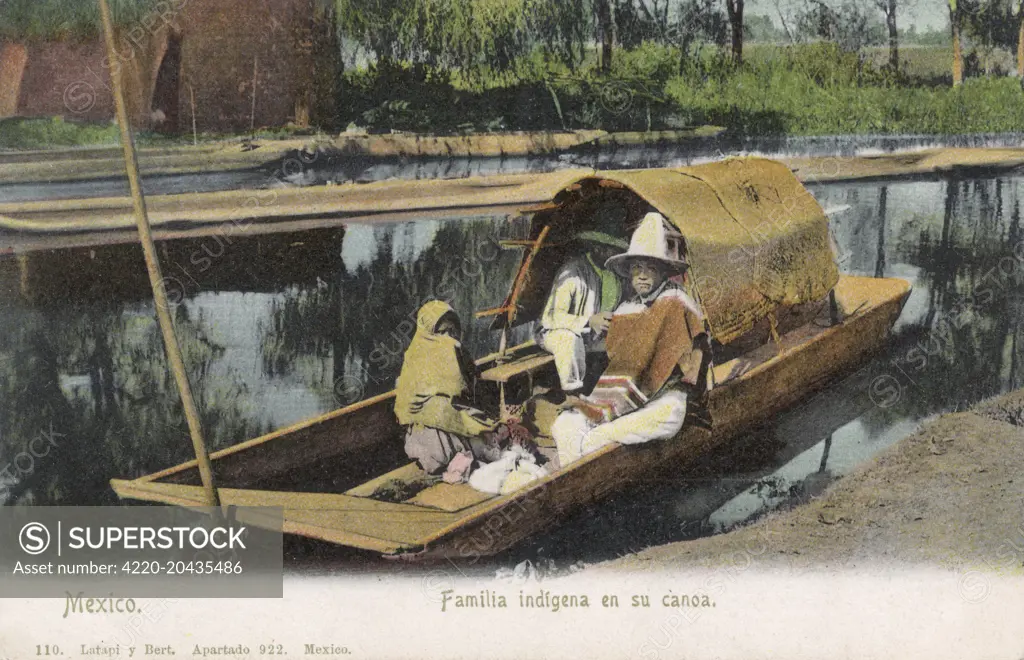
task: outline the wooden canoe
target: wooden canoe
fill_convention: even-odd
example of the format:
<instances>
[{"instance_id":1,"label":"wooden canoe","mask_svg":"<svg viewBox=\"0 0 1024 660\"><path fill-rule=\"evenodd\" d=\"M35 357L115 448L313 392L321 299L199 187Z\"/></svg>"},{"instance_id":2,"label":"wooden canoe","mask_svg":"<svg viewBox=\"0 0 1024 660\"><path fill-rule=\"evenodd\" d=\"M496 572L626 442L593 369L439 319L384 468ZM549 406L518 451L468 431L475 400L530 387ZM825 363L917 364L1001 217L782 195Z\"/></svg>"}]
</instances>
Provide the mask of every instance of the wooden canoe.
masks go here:
<instances>
[{"instance_id":1,"label":"wooden canoe","mask_svg":"<svg viewBox=\"0 0 1024 660\"><path fill-rule=\"evenodd\" d=\"M911 290L907 281L843 275L834 288L837 302L848 314L839 324L823 327L810 322L781 335L778 343L770 342L713 368L716 385L709 398L714 431L686 428L674 439L635 446L610 445L516 492L501 496L489 496L464 485L437 484L402 502L386 502L368 497L383 482L410 478L419 470L400 453L402 432L392 412L393 391L218 452L211 455L223 505L283 507L284 532L385 554L417 558L469 558L496 554L614 492L646 479L659 470L681 470L702 454L789 407L882 347ZM110 482L120 497L185 506L201 506L204 501L195 460L137 479Z\"/></svg>"}]
</instances>

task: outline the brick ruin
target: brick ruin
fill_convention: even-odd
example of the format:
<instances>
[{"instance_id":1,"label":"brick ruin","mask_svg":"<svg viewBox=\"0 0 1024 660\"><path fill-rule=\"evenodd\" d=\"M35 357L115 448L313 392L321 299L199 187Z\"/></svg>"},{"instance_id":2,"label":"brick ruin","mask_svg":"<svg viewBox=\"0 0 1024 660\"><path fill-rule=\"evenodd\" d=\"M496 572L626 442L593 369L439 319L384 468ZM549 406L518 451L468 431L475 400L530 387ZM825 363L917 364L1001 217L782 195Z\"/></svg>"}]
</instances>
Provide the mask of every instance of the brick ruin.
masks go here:
<instances>
[{"instance_id":1,"label":"brick ruin","mask_svg":"<svg viewBox=\"0 0 1024 660\"><path fill-rule=\"evenodd\" d=\"M86 41L64 40L20 43L0 40L0 118L16 116L35 117L60 115L69 120L107 121L115 117L109 75L114 66L123 70L129 114L135 127L171 133L191 133L193 117L199 132L237 132L292 123L303 126L328 114L330 90L324 89L322 72L336 64L314 60L313 53L332 52L316 40L331 39L322 19L316 19L312 0L166 0L136 24L119 28L119 59L110 64L100 35Z\"/></svg>"}]
</instances>

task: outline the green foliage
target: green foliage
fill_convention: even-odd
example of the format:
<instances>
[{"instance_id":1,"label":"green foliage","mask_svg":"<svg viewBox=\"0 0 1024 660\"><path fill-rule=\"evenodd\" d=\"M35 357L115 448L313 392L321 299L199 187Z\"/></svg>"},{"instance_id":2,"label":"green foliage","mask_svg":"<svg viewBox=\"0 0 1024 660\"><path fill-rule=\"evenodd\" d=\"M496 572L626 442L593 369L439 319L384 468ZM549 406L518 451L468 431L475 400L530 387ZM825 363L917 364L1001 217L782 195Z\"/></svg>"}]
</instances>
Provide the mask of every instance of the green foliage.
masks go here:
<instances>
[{"instance_id":1,"label":"green foliage","mask_svg":"<svg viewBox=\"0 0 1024 660\"><path fill-rule=\"evenodd\" d=\"M100 33L100 15L97 0L2 0L0 15L0 37L23 41L53 39L89 39ZM141 21L144 16L153 11L159 0L109 0L114 22L119 25L132 25Z\"/></svg>"},{"instance_id":2,"label":"green foliage","mask_svg":"<svg viewBox=\"0 0 1024 660\"><path fill-rule=\"evenodd\" d=\"M643 41L635 49L621 51L613 58L611 72L614 77L624 79L643 80L647 85L660 87L671 77L678 73L680 57L680 48L668 46L651 41Z\"/></svg>"},{"instance_id":3,"label":"green foliage","mask_svg":"<svg viewBox=\"0 0 1024 660\"><path fill-rule=\"evenodd\" d=\"M69 122L60 117L50 118L13 118L0 120L0 149L33 149L53 147L67 147L97 145L117 145L119 138L118 128L112 124L100 124Z\"/></svg>"},{"instance_id":4,"label":"green foliage","mask_svg":"<svg viewBox=\"0 0 1024 660\"><path fill-rule=\"evenodd\" d=\"M660 120L672 110L661 89L679 69L679 49L646 42L635 50L616 53L611 74L605 75L592 68L573 71L542 47L518 63L513 76L486 75L468 78L435 66L382 61L360 70L350 70L344 75L340 123L352 122L379 131L396 130L449 133L467 130L530 130L596 128L611 130L643 130L664 125Z\"/></svg>"},{"instance_id":5,"label":"green foliage","mask_svg":"<svg viewBox=\"0 0 1024 660\"><path fill-rule=\"evenodd\" d=\"M614 5L613 11L617 42L627 51L637 48L648 42L677 47L683 51L688 51L695 42L723 45L727 39L728 22L719 0L680 0L672 8L668 2L661 5L655 1L651 7L647 2L631 0L618 0Z\"/></svg>"},{"instance_id":6,"label":"green foliage","mask_svg":"<svg viewBox=\"0 0 1024 660\"><path fill-rule=\"evenodd\" d=\"M972 0L968 2L960 2L963 24L966 33L975 39L984 47L1001 47L1016 50L1020 19L1014 12L1019 9L1019 0Z\"/></svg>"},{"instance_id":7,"label":"green foliage","mask_svg":"<svg viewBox=\"0 0 1024 660\"><path fill-rule=\"evenodd\" d=\"M445 71L425 64L405 64L389 60L383 60L365 69L344 72L341 115L343 124L351 121L365 126L416 131L443 130L452 128L437 112L437 108L449 108L448 117L461 117L460 96L450 82L450 78ZM433 124L440 119L440 125Z\"/></svg>"},{"instance_id":8,"label":"green foliage","mask_svg":"<svg viewBox=\"0 0 1024 660\"><path fill-rule=\"evenodd\" d=\"M845 51L859 52L866 46L880 44L886 39L885 29L872 7L865 7L864 3L853 0L845 0L841 3L830 4L820 0L810 2L807 9L798 16L797 23L798 33L807 38L820 38L837 44Z\"/></svg>"},{"instance_id":9,"label":"green foliage","mask_svg":"<svg viewBox=\"0 0 1024 660\"><path fill-rule=\"evenodd\" d=\"M771 18L766 15L747 14L745 17L745 30L748 36L748 42L771 43L783 43L788 41L788 36L784 30L776 27Z\"/></svg>"},{"instance_id":10,"label":"green foliage","mask_svg":"<svg viewBox=\"0 0 1024 660\"><path fill-rule=\"evenodd\" d=\"M818 42L789 49L778 53L778 63L789 66L796 73L807 77L818 86L828 88L857 84L858 77L862 72L862 66L856 54L841 49L837 44L830 42ZM766 62L766 66L773 67L775 62Z\"/></svg>"},{"instance_id":11,"label":"green foliage","mask_svg":"<svg viewBox=\"0 0 1024 660\"><path fill-rule=\"evenodd\" d=\"M670 79L664 92L678 108L678 112L692 124L710 123L729 126L733 131L751 134L929 133L938 134L1017 131L1024 121L1024 95L1015 79L970 79L962 88L897 86L880 70L865 64L858 86L853 62L847 58L834 59L828 43L780 49L772 57L762 56L733 75L703 79L682 76Z\"/></svg>"},{"instance_id":12,"label":"green foliage","mask_svg":"<svg viewBox=\"0 0 1024 660\"><path fill-rule=\"evenodd\" d=\"M586 15L585 0L343 0L337 0L337 16L341 33L364 47L380 60L407 61L443 69L461 68L464 75L471 75L483 67L501 72L512 68L518 59L541 43L556 52L570 65L582 58L583 46L589 34L579 16Z\"/></svg>"}]
</instances>

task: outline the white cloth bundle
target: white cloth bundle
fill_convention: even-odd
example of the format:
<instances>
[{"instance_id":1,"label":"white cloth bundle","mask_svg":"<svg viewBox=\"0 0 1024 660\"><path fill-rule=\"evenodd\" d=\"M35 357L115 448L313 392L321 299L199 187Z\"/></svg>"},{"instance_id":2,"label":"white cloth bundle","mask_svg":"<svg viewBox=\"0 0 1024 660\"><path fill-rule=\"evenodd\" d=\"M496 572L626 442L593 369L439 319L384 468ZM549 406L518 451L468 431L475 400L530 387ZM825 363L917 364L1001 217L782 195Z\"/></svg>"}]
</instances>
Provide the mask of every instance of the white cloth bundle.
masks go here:
<instances>
[{"instance_id":1,"label":"white cloth bundle","mask_svg":"<svg viewBox=\"0 0 1024 660\"><path fill-rule=\"evenodd\" d=\"M537 465L535 457L526 450L518 446L514 446L509 450L505 451L497 461L483 465L471 473L469 483L474 489L491 494L505 494L516 490L537 479L547 476L548 472L546 468Z\"/></svg>"}]
</instances>

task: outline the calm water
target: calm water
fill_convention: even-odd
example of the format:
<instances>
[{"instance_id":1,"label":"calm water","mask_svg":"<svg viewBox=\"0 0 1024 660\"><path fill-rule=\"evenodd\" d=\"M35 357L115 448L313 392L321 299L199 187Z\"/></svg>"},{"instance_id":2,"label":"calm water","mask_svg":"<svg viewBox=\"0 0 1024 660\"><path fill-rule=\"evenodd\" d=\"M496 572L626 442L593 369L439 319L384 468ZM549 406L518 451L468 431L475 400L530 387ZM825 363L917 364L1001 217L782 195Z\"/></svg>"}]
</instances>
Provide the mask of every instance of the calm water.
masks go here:
<instances>
[{"instance_id":1,"label":"calm water","mask_svg":"<svg viewBox=\"0 0 1024 660\"><path fill-rule=\"evenodd\" d=\"M145 177L144 188L147 195L209 192L245 188L271 188L286 185L322 185L327 183L366 182L394 179L417 180L550 171L576 167L592 167L600 169L678 167L719 159L727 155L760 155L768 157L825 156L850 157L940 147L1019 147L1024 145L1024 133L965 135L856 135L779 137L735 137L725 136L689 140L684 143L658 147L642 146L605 147L599 150L587 145L557 155L468 158L362 158L346 154L335 156L321 153L314 157L299 154L268 163L263 168L219 173L162 175ZM0 184L0 203L52 199L66 199L129 195L127 181L121 177L93 181L21 184Z\"/></svg>"},{"instance_id":2,"label":"calm water","mask_svg":"<svg viewBox=\"0 0 1024 660\"><path fill-rule=\"evenodd\" d=\"M1020 209L1024 178L818 186L811 189L825 207L850 207L832 220L844 273L905 277L915 285L888 353L677 477L654 480L507 554L499 565L530 559L538 566L557 567L610 557L655 544L721 532L774 508L802 501L916 428L922 420L1021 385L1024 345L1017 346L1024 313L1020 282L1024 269ZM498 248L498 239L524 237L524 220L480 217L233 239L209 238L160 244L165 273L209 444L221 448L391 388L420 303L430 297L450 297L467 326L467 343L477 355L495 350L497 338L471 313L501 304L520 253ZM112 477L135 477L191 458L190 441L163 353L139 250L123 247L33 254L26 263L0 260L0 470L0 498L34 504L111 504L117 500L106 482Z\"/></svg>"}]
</instances>

